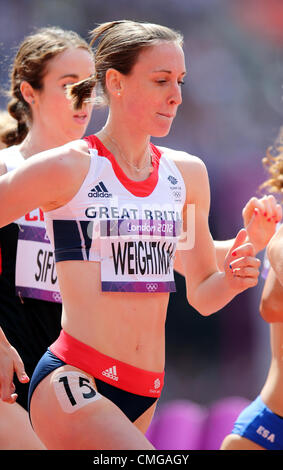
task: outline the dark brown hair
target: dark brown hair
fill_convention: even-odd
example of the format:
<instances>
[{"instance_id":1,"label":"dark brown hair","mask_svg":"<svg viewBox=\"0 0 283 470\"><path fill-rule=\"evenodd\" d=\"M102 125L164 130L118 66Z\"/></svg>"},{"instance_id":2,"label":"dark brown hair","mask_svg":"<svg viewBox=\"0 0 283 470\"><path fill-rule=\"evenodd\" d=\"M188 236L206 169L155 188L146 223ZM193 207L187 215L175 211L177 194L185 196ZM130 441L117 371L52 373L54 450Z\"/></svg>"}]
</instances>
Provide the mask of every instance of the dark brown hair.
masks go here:
<instances>
[{"instance_id":1,"label":"dark brown hair","mask_svg":"<svg viewBox=\"0 0 283 470\"><path fill-rule=\"evenodd\" d=\"M268 148L265 156L262 161L264 166L268 172L269 177L259 188L264 189L271 193L280 193L283 197L283 127L281 127L278 136L273 145Z\"/></svg>"},{"instance_id":2,"label":"dark brown hair","mask_svg":"<svg viewBox=\"0 0 283 470\"><path fill-rule=\"evenodd\" d=\"M2 137L3 136L9 136L10 133L13 133L17 125L17 121L11 116L7 110L1 110L0 113L0 143L5 145L3 146L7 147L7 146L6 142L3 142ZM0 145L2 149L3 145Z\"/></svg>"},{"instance_id":3,"label":"dark brown hair","mask_svg":"<svg viewBox=\"0 0 283 470\"><path fill-rule=\"evenodd\" d=\"M9 94L10 100L7 106L9 113L17 122L17 127L5 134L1 136L3 142L8 146L18 144L23 141L29 130L28 124L32 121L32 114L30 106L24 99L20 90L20 86L23 81L27 81L35 90L41 90L43 87L43 79L46 73L48 62L60 53L71 47L87 49L92 56L93 53L91 48L84 39L80 37L77 33L56 27L39 28L35 33L28 36L24 39L20 45L12 66L10 77L11 84Z\"/></svg>"},{"instance_id":4,"label":"dark brown hair","mask_svg":"<svg viewBox=\"0 0 283 470\"><path fill-rule=\"evenodd\" d=\"M149 47L157 44L162 41L172 42L176 42L182 46L183 42L183 36L179 33L167 27L150 23L145 23L126 20L103 23L91 32L91 45L92 47L99 38L99 43L95 51L95 76L90 79L68 86L68 94L73 103L75 109L81 107L83 102L90 98L95 85L97 85L105 97L107 97L105 79L106 81L106 73L109 68L113 68L123 74L128 75L137 61L140 53L145 47Z\"/></svg>"}]
</instances>

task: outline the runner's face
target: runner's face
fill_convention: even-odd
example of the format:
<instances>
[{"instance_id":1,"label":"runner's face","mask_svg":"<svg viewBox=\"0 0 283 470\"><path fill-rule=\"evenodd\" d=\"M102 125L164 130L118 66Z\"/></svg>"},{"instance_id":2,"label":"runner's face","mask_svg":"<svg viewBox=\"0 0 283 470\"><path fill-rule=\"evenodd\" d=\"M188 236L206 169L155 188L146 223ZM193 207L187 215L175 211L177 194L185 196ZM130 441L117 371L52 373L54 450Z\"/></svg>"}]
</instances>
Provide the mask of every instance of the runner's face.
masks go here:
<instances>
[{"instance_id":1,"label":"runner's face","mask_svg":"<svg viewBox=\"0 0 283 470\"><path fill-rule=\"evenodd\" d=\"M163 42L159 44L148 48L140 53L138 61L133 68L131 74L122 77L125 81L125 88L123 91L123 104L129 120L135 123L136 128L145 133L157 137L161 137L167 135L177 111L178 107L182 103L181 88L186 70L185 65L184 54L181 46L174 42Z\"/></svg>"},{"instance_id":2,"label":"runner's face","mask_svg":"<svg viewBox=\"0 0 283 470\"><path fill-rule=\"evenodd\" d=\"M88 104L84 105L82 109L78 111L74 111L71 106L70 101L66 98L65 91L66 85L74 83L84 79L94 74L94 62L91 56L87 50L80 48L70 48L59 54L49 61L47 67L47 72L43 79L43 89L37 93L36 102L37 105L34 110L34 120L38 120L48 134L53 135L56 131L56 135L61 135L64 140L72 140L80 138L84 135L91 116L92 105Z\"/></svg>"}]
</instances>

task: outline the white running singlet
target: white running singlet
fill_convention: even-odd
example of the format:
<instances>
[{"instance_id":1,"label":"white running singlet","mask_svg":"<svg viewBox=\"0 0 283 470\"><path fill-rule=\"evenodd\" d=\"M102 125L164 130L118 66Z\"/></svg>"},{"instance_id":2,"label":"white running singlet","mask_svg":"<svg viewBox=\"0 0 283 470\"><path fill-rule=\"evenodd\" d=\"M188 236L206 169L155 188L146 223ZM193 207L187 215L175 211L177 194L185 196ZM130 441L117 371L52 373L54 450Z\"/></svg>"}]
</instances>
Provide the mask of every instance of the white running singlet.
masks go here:
<instances>
[{"instance_id":1,"label":"white running singlet","mask_svg":"<svg viewBox=\"0 0 283 470\"><path fill-rule=\"evenodd\" d=\"M102 291L121 292L168 292L175 291L173 264L176 247L182 228L182 212L186 194L185 185L181 174L170 156L176 151L156 147L151 143L153 159L153 171L146 180L137 182L129 179L122 170L110 152L95 135L84 138L88 142L90 157L90 168L79 190L69 203L57 209L45 213L47 233L54 248L56 262L71 260L80 260L100 262L101 272Z\"/></svg>"}]
</instances>

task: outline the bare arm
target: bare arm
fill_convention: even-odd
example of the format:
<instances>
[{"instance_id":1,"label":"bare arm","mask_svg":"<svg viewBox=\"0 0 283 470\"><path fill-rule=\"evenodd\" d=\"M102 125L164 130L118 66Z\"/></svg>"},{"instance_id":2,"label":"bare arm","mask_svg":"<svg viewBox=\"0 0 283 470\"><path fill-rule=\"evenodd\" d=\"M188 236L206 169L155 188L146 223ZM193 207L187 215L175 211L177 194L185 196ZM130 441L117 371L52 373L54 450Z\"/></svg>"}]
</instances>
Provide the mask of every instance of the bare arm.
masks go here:
<instances>
[{"instance_id":1,"label":"bare arm","mask_svg":"<svg viewBox=\"0 0 283 470\"><path fill-rule=\"evenodd\" d=\"M244 227L247 231L247 241L253 244L256 254L264 249L276 231L276 224L282 219L282 208L273 195L269 195L261 198L252 197L245 206L242 211L243 223ZM217 254L217 260L219 268L222 269L226 254L231 247L234 240L218 241L214 241Z\"/></svg>"},{"instance_id":2,"label":"bare arm","mask_svg":"<svg viewBox=\"0 0 283 470\"><path fill-rule=\"evenodd\" d=\"M246 242L252 243L255 249L255 253L257 253L264 249L274 234L276 229L276 224L281 220L282 214L282 210L281 205L277 203L273 195L258 199L254 197L249 200L243 209L242 213L244 226L247 231L247 237ZM231 248L235 240L236 239L230 239L228 240L218 241L214 240L214 245L216 250L217 264L220 270L223 270L225 259L228 252ZM182 264L179 255L177 254L174 266L174 269L178 272L183 275Z\"/></svg>"},{"instance_id":3,"label":"bare arm","mask_svg":"<svg viewBox=\"0 0 283 470\"><path fill-rule=\"evenodd\" d=\"M13 383L13 379L14 373L16 373L19 381L25 383L29 381L29 379L25 371L23 363L19 355L15 349L11 345L8 341L2 329L0 327L0 395L2 400L10 403L14 403L18 395L15 392L15 387Z\"/></svg>"},{"instance_id":4,"label":"bare arm","mask_svg":"<svg viewBox=\"0 0 283 470\"><path fill-rule=\"evenodd\" d=\"M226 256L223 272L218 270L216 254L213 241L209 230L208 219L210 200L209 182L205 166L199 159L194 158L190 161L176 162L181 171L187 188L189 188L187 202L184 212L184 219L186 224L186 210L188 204L195 204L195 243L193 248L189 250L180 250L179 254L182 261L183 270L186 280L188 301L202 314L208 315L224 307L234 296L248 288L257 284L259 261L254 256L254 247L249 243L243 244L247 235L245 230L239 232ZM232 252L236 252L236 256L232 256ZM233 264L233 270L228 266Z\"/></svg>"},{"instance_id":5,"label":"bare arm","mask_svg":"<svg viewBox=\"0 0 283 470\"><path fill-rule=\"evenodd\" d=\"M77 145L70 144L38 154L30 158L18 168L0 177L0 227L7 225L26 213L36 208L40 207L46 211L53 209L62 205L69 201L78 190L84 178L89 166L89 160L87 152L85 154L81 151L79 141Z\"/></svg>"},{"instance_id":6,"label":"bare arm","mask_svg":"<svg viewBox=\"0 0 283 470\"><path fill-rule=\"evenodd\" d=\"M23 362L19 355L15 349L8 341L1 327L0 328L0 396L2 400L8 403L13 403L17 400L17 395L15 392L15 387L13 381L14 373L16 373L19 381L23 383L27 383L30 380L26 373ZM6 174L7 170L6 165L0 160L0 175Z\"/></svg>"}]
</instances>

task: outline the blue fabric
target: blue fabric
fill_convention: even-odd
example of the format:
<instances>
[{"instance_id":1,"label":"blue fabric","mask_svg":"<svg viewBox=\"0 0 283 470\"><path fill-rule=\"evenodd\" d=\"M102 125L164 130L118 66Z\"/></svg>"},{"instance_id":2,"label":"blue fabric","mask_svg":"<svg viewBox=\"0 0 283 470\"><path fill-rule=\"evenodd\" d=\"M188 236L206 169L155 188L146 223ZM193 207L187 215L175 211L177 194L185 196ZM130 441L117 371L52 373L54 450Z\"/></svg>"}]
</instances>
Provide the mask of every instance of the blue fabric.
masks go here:
<instances>
[{"instance_id":1,"label":"blue fabric","mask_svg":"<svg viewBox=\"0 0 283 470\"><path fill-rule=\"evenodd\" d=\"M232 432L248 439L268 450L283 450L283 418L275 414L265 405L260 396L241 412L234 425Z\"/></svg>"},{"instance_id":2,"label":"blue fabric","mask_svg":"<svg viewBox=\"0 0 283 470\"><path fill-rule=\"evenodd\" d=\"M88 232L89 224L92 223L88 221L66 220L53 220L54 248L55 258L56 262L70 260L85 260L83 250L88 260L90 247L92 241L90 235L91 231Z\"/></svg>"},{"instance_id":3,"label":"blue fabric","mask_svg":"<svg viewBox=\"0 0 283 470\"><path fill-rule=\"evenodd\" d=\"M109 399L120 408L125 415L133 422L141 416L151 405L157 401L157 398L153 397L148 397L142 396L125 391L106 383L99 379L95 378L97 389L103 396ZM56 356L48 349L39 362L31 378L28 397L28 408L30 411L30 403L33 392L39 383L50 373L54 370L66 364Z\"/></svg>"},{"instance_id":4,"label":"blue fabric","mask_svg":"<svg viewBox=\"0 0 283 470\"><path fill-rule=\"evenodd\" d=\"M28 401L28 410L30 410L30 403L32 395L35 389L40 382L50 373L54 370L66 364L58 358L48 349L42 357L38 363L35 369L31 378L29 386Z\"/></svg>"}]
</instances>

